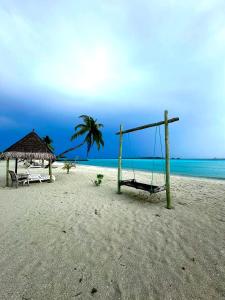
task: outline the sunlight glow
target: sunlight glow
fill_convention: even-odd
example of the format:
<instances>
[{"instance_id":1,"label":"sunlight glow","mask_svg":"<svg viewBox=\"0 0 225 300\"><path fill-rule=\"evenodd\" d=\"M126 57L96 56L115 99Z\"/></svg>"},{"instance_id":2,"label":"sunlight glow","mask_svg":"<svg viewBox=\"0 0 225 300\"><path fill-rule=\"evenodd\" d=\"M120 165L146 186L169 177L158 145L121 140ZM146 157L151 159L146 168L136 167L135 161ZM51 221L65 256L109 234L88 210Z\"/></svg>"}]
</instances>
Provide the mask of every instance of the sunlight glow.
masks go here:
<instances>
[{"instance_id":1,"label":"sunlight glow","mask_svg":"<svg viewBox=\"0 0 225 300\"><path fill-rule=\"evenodd\" d=\"M91 55L87 55L81 59L80 69L79 70L79 74L76 79L75 85L78 90L80 90L88 92L96 92L97 90L105 85L109 79L112 71L112 69L110 65L110 59L107 52L104 48L97 48Z\"/></svg>"},{"instance_id":2,"label":"sunlight glow","mask_svg":"<svg viewBox=\"0 0 225 300\"><path fill-rule=\"evenodd\" d=\"M91 49L80 49L73 52L66 56L64 52L64 58L54 58L50 64L44 64L38 69L37 76L41 81L50 86L56 87L62 91L71 94L94 95L105 89L113 77L113 66L112 64L113 58L110 54L109 50L104 47L98 47Z\"/></svg>"}]
</instances>

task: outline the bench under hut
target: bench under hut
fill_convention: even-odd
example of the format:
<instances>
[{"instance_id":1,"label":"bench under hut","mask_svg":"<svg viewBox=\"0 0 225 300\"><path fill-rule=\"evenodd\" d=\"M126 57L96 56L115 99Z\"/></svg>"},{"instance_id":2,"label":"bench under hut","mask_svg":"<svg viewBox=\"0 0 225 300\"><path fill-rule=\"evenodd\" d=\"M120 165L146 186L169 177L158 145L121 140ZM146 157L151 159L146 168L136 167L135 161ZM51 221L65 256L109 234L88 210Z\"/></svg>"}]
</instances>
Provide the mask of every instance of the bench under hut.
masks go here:
<instances>
[{"instance_id":1,"label":"bench under hut","mask_svg":"<svg viewBox=\"0 0 225 300\"><path fill-rule=\"evenodd\" d=\"M13 159L14 161L15 159L15 172L17 175L18 161L19 160L34 160L32 159L47 160L49 163L49 170L50 180L52 183L52 161L55 160L55 156L53 153L35 131L34 130L28 134L11 146L1 153L0 158L5 159L6 161L6 186L9 186L9 161Z\"/></svg>"}]
</instances>

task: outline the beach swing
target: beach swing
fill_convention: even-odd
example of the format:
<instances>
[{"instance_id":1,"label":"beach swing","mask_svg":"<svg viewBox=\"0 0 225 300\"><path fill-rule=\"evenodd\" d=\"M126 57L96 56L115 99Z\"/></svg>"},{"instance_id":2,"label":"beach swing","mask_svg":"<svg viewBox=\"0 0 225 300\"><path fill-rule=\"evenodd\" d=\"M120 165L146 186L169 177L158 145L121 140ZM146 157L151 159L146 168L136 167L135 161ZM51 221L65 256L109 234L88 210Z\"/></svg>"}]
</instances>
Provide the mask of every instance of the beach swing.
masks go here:
<instances>
[{"instance_id":1,"label":"beach swing","mask_svg":"<svg viewBox=\"0 0 225 300\"><path fill-rule=\"evenodd\" d=\"M142 126L123 131L121 124L120 127L120 131L115 134L120 136L119 158L118 159L118 194L122 193L121 192L121 186L126 186L145 191L149 192L151 194L160 192L166 190L167 205L167 209L172 207L171 203L170 188L170 168L169 145L169 135L168 124L175 122L179 120L179 118L168 119L168 111L164 111L164 120L156 123L149 124ZM160 186L153 184L153 169L152 172L152 180L151 184L141 183L143 182L136 181L134 169L133 168L134 175L133 179L126 180L122 180L122 138L124 134L130 133L136 131L141 130L152 127L156 127L156 132L157 134L157 127L162 125L166 126L165 127L165 168L166 172L165 177L165 184ZM159 128L160 141L161 145L161 153L162 151L162 146L160 130ZM156 139L156 133L155 137L154 152L155 152Z\"/></svg>"},{"instance_id":2,"label":"beach swing","mask_svg":"<svg viewBox=\"0 0 225 300\"><path fill-rule=\"evenodd\" d=\"M133 178L131 179L125 180L121 180L120 182L120 186L124 185L125 186L131 187L145 191L150 193L151 194L160 192L166 190L166 183L164 182L164 185L155 185L153 184L154 180L154 158L153 161L151 179L151 183L149 184L143 183L136 180L135 170L133 165L133 161L131 159L133 174ZM160 126L156 126L155 129L154 141L153 154L153 159L156 155L156 151L157 135L157 131L159 135L160 144L161 156L162 159L163 157L162 140L161 135ZM129 148L131 149L132 147L130 139L130 133L128 133ZM165 182L165 174L164 175L164 180ZM164 172L165 173L165 170L163 170Z\"/></svg>"}]
</instances>

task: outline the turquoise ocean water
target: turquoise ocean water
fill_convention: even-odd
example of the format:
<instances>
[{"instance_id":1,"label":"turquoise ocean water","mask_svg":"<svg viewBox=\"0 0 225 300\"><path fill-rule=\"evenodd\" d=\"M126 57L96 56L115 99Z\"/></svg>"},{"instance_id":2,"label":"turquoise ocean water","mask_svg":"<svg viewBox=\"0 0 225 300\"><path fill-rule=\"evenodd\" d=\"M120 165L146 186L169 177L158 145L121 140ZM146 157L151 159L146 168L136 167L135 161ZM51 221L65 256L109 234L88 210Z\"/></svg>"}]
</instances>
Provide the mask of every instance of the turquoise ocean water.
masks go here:
<instances>
[{"instance_id":1,"label":"turquoise ocean water","mask_svg":"<svg viewBox=\"0 0 225 300\"><path fill-rule=\"evenodd\" d=\"M171 160L171 174L178 175L200 177L225 179L225 159L218 160L196 159L193 160L189 159L180 159L178 160ZM164 172L165 168L165 161L160 159L123 159L122 164L124 169L133 169L141 170L145 171ZM107 167L117 168L117 159L91 159L87 161L79 162L80 164Z\"/></svg>"}]
</instances>

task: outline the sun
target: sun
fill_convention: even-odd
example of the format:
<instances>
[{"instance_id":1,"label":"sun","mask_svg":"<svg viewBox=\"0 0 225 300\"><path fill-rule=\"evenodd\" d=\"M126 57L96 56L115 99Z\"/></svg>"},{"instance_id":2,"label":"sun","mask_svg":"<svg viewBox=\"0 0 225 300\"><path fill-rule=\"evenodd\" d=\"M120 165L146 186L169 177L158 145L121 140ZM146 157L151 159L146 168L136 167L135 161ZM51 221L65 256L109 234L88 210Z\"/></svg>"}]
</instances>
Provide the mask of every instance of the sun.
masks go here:
<instances>
[{"instance_id":1,"label":"sun","mask_svg":"<svg viewBox=\"0 0 225 300\"><path fill-rule=\"evenodd\" d=\"M53 54L51 58L48 57L47 61L45 60L43 64L39 64L35 72L35 76L36 80L49 87L70 95L93 96L99 96L104 94L104 92L108 90L116 80L116 68L115 53L112 52L110 47L97 45L87 45L81 44L80 46L72 47L63 51L62 50L58 53Z\"/></svg>"},{"instance_id":2,"label":"sun","mask_svg":"<svg viewBox=\"0 0 225 300\"><path fill-rule=\"evenodd\" d=\"M110 77L110 73L111 69L110 64L110 60L105 49L103 48L96 48L95 51L88 55L86 55L81 59L80 68L77 76L76 77L76 81L74 82L75 86L78 90L89 92L95 92L99 89L104 87Z\"/></svg>"},{"instance_id":3,"label":"sun","mask_svg":"<svg viewBox=\"0 0 225 300\"><path fill-rule=\"evenodd\" d=\"M112 76L112 65L110 56L108 51L103 47L96 47L96 48L84 51L74 54L73 58L67 58L63 64L58 66L56 74L52 74L52 80L54 81L54 85L58 87L64 91L74 94L93 95L100 93L100 91L104 90L109 83Z\"/></svg>"}]
</instances>

